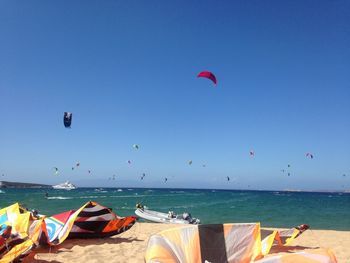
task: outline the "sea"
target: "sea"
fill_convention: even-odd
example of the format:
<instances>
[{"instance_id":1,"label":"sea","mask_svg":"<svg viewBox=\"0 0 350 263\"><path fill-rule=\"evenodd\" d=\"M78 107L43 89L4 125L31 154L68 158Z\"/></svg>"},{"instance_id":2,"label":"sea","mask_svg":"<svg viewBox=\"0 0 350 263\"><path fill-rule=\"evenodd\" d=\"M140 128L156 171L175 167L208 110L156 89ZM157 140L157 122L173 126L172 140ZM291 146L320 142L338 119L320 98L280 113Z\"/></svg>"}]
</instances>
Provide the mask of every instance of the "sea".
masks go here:
<instances>
[{"instance_id":1,"label":"sea","mask_svg":"<svg viewBox=\"0 0 350 263\"><path fill-rule=\"evenodd\" d=\"M113 209L116 214L120 216L134 215L136 203L141 203L152 210L167 212L171 210L178 214L186 212L190 213L192 217L199 218L203 224L255 222L260 222L263 227L271 227L288 228L302 224L308 224L313 229L342 230L350 230L350 193L326 192L328 193L310 192L262 191L193 189L155 189L133 188L80 188L73 190L35 189L0 189L0 209L14 203L18 202L30 210L35 209L41 214L50 216L64 211L77 209L87 202L91 200Z\"/></svg>"}]
</instances>

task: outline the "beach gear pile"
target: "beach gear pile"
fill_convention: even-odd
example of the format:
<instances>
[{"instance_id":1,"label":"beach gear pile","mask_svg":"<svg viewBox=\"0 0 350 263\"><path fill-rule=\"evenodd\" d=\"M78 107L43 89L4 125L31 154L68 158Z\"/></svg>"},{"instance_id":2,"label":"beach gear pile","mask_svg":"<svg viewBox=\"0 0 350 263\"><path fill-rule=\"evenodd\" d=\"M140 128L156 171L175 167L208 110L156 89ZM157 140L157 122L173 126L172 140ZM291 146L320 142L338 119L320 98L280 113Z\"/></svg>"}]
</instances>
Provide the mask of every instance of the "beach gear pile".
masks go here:
<instances>
[{"instance_id":1,"label":"beach gear pile","mask_svg":"<svg viewBox=\"0 0 350 263\"><path fill-rule=\"evenodd\" d=\"M0 210L0 263L7 262L18 261L30 254L33 249L40 245L46 245L53 246L61 244L68 238L95 238L113 236L121 233L129 229L136 223L136 216L118 217L111 209L103 206L95 202L90 201L77 210L72 210L48 217L36 217L30 212L22 208L16 203Z\"/></svg>"},{"instance_id":2,"label":"beach gear pile","mask_svg":"<svg viewBox=\"0 0 350 263\"><path fill-rule=\"evenodd\" d=\"M247 224L219 224L207 225L185 226L162 231L150 237L145 257L145 262L150 263L162 262L211 263L231 262L232 263L246 263L250 262L269 263L289 263L296 262L304 263L308 262L336 263L336 259L334 255L330 250L322 249L317 249L305 250L301 252L295 252L281 253L268 255L273 245L285 246L307 229L307 225L282 231L274 230L262 230L259 223L249 223Z\"/></svg>"}]
</instances>

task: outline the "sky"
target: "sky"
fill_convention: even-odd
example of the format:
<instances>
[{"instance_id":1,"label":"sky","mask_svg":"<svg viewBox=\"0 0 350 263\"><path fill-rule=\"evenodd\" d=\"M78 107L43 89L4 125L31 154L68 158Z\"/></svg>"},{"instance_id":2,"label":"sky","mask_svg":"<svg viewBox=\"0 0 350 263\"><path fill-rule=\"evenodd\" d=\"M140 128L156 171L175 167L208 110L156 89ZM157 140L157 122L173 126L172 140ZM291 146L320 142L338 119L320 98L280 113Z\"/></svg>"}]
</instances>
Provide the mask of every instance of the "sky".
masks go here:
<instances>
[{"instance_id":1,"label":"sky","mask_svg":"<svg viewBox=\"0 0 350 263\"><path fill-rule=\"evenodd\" d=\"M345 190L350 188L350 2L346 0L322 1L301 0L293 1L99 1L31 1L1 0L0 5L0 109L1 113L0 138L0 180L54 184L69 180L79 186L259 189ZM208 79L196 77L203 70L213 71L219 81L216 87ZM63 128L63 112L73 112L72 129ZM313 153L314 159L306 158L307 151ZM76 169L70 169L79 161L81 165ZM59 174L55 175L53 167L58 167ZM256 153L253 158L249 153L252 149ZM114 173L117 180L108 180ZM133 143L141 147L137 150L133 148ZM146 174L145 180L140 180L142 173Z\"/></svg>"}]
</instances>

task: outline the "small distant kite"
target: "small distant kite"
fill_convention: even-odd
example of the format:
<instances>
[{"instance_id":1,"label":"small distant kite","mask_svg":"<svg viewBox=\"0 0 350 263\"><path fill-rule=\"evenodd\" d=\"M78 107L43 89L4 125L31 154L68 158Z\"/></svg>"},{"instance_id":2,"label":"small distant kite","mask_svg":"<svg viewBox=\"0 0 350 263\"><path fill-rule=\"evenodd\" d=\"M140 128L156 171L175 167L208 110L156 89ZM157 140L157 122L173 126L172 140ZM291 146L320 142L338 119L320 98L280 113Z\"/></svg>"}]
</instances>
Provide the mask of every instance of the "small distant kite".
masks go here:
<instances>
[{"instance_id":1,"label":"small distant kite","mask_svg":"<svg viewBox=\"0 0 350 263\"><path fill-rule=\"evenodd\" d=\"M141 177L141 180L143 180L146 175L144 172Z\"/></svg>"},{"instance_id":2,"label":"small distant kite","mask_svg":"<svg viewBox=\"0 0 350 263\"><path fill-rule=\"evenodd\" d=\"M255 153L252 149L249 153L251 157L254 157L255 155Z\"/></svg>"},{"instance_id":3,"label":"small distant kite","mask_svg":"<svg viewBox=\"0 0 350 263\"><path fill-rule=\"evenodd\" d=\"M190 165L192 165L192 160L189 160L188 163Z\"/></svg>"},{"instance_id":4,"label":"small distant kite","mask_svg":"<svg viewBox=\"0 0 350 263\"><path fill-rule=\"evenodd\" d=\"M74 170L74 167L72 167L71 170Z\"/></svg>"},{"instance_id":5,"label":"small distant kite","mask_svg":"<svg viewBox=\"0 0 350 263\"><path fill-rule=\"evenodd\" d=\"M139 149L139 145L135 144L134 143L133 148L134 148L138 150Z\"/></svg>"},{"instance_id":6,"label":"small distant kite","mask_svg":"<svg viewBox=\"0 0 350 263\"><path fill-rule=\"evenodd\" d=\"M71 128L72 118L72 113L68 112L64 112L64 116L63 120L64 122L64 126L67 128Z\"/></svg>"},{"instance_id":7,"label":"small distant kite","mask_svg":"<svg viewBox=\"0 0 350 263\"><path fill-rule=\"evenodd\" d=\"M166 178L165 176L164 182L166 183L168 180L167 176Z\"/></svg>"},{"instance_id":8,"label":"small distant kite","mask_svg":"<svg viewBox=\"0 0 350 263\"><path fill-rule=\"evenodd\" d=\"M88 173L91 174L91 170L88 170Z\"/></svg>"},{"instance_id":9,"label":"small distant kite","mask_svg":"<svg viewBox=\"0 0 350 263\"><path fill-rule=\"evenodd\" d=\"M314 158L313 154L308 152L307 154L306 152L306 157L308 157L312 159Z\"/></svg>"},{"instance_id":10,"label":"small distant kite","mask_svg":"<svg viewBox=\"0 0 350 263\"><path fill-rule=\"evenodd\" d=\"M55 174L56 175L58 175L58 168L57 167L53 167Z\"/></svg>"},{"instance_id":11,"label":"small distant kite","mask_svg":"<svg viewBox=\"0 0 350 263\"><path fill-rule=\"evenodd\" d=\"M287 166L288 168L292 166L290 165L289 163Z\"/></svg>"},{"instance_id":12,"label":"small distant kite","mask_svg":"<svg viewBox=\"0 0 350 263\"><path fill-rule=\"evenodd\" d=\"M76 167L79 167L80 166L80 162L77 162L76 165Z\"/></svg>"},{"instance_id":13,"label":"small distant kite","mask_svg":"<svg viewBox=\"0 0 350 263\"><path fill-rule=\"evenodd\" d=\"M288 176L290 176L290 173L288 171Z\"/></svg>"},{"instance_id":14,"label":"small distant kite","mask_svg":"<svg viewBox=\"0 0 350 263\"><path fill-rule=\"evenodd\" d=\"M197 77L201 77L209 79L215 84L216 87L217 83L217 80L215 76L212 72L207 71L204 71L200 72L197 76Z\"/></svg>"},{"instance_id":15,"label":"small distant kite","mask_svg":"<svg viewBox=\"0 0 350 263\"><path fill-rule=\"evenodd\" d=\"M228 176L226 177L227 181L230 181L230 177Z\"/></svg>"},{"instance_id":16,"label":"small distant kite","mask_svg":"<svg viewBox=\"0 0 350 263\"><path fill-rule=\"evenodd\" d=\"M127 163L130 164L131 164L131 160L128 160Z\"/></svg>"}]
</instances>

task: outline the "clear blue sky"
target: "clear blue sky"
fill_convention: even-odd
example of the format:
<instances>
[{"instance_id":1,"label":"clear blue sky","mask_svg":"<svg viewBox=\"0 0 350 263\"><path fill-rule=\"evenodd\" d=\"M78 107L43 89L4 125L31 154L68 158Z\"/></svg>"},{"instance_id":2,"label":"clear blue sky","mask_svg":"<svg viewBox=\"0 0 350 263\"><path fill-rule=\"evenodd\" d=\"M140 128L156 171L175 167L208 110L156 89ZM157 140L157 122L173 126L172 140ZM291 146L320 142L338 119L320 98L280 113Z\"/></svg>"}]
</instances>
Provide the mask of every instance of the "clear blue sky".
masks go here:
<instances>
[{"instance_id":1,"label":"clear blue sky","mask_svg":"<svg viewBox=\"0 0 350 263\"><path fill-rule=\"evenodd\" d=\"M49 183L58 183L68 179L79 186L129 186L230 188L277 189L350 189L350 1L180 1L26 1L4 0L0 2L0 107L1 115L0 138L0 172L3 180ZM210 81L195 77L202 69L215 72L219 83L215 89ZM63 111L73 112L72 129L64 129L63 122ZM82 164L78 169L70 171L76 160ZM289 163L291 176L281 172ZM312 152L315 157L311 160L305 157L305 152ZM55 176L53 170L54 165L60 169L60 174ZM107 179L114 174L118 177L115 182ZM253 159L248 154L252 148L256 154ZM134 143L141 145L139 151L132 148ZM144 181L139 181L143 171L147 175ZM167 184L163 183L164 177L169 177ZM226 181L226 176L231 176L231 182ZM194 160L191 166L187 164L188 160Z\"/></svg>"}]
</instances>

